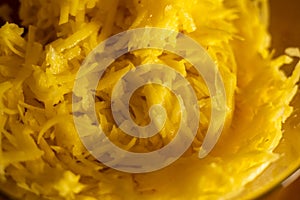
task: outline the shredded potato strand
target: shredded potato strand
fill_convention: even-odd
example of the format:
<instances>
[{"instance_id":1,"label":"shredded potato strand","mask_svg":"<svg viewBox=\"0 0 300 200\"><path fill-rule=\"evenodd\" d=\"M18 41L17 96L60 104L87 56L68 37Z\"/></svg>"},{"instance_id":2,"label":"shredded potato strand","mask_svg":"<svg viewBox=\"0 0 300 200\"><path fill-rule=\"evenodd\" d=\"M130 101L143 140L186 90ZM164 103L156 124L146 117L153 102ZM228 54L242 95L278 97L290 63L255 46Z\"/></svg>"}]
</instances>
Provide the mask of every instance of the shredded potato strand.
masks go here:
<instances>
[{"instance_id":1,"label":"shredded potato strand","mask_svg":"<svg viewBox=\"0 0 300 200\"><path fill-rule=\"evenodd\" d=\"M297 91L297 84L300 74L300 63L296 66L292 75L288 78L280 69L281 65L293 62L292 56L299 57L299 48L287 49L287 54L274 59L269 51L270 37L267 28L269 17L267 0L162 0L158 2L154 0L54 0L50 1L36 0L22 0L20 10L21 25L6 23L0 29L0 189L16 199L66 199L70 200L127 199L206 199L230 198L241 194L245 185L254 179L271 163L280 157L273 152L282 137L282 124L291 115L293 108L289 104ZM72 116L72 90L76 74L86 56L102 41L113 35L122 31L146 26L166 28L184 33L198 42L205 48L218 67L224 81L227 104L226 123L219 143L213 153L204 159L198 160L197 154L205 136L210 120L211 111L210 94L201 77L185 59L161 50L141 50L129 53L117 59L106 71L97 88L95 105L99 122L110 140L123 149L134 152L149 152L163 147L171 141L176 133L180 119L180 105L172 93L163 87L147 85L137 90L130 101L131 116L138 125L146 125L149 121L148 111L152 105L159 103L165 107L168 118L163 129L153 137L142 139L129 136L121 131L114 122L110 108L110 101L112 89L119 78L131 69L145 63L158 63L168 65L176 70L191 83L197 95L200 115L199 130L190 148L177 162L161 170L146 174L129 174L115 171L96 161L83 146L75 129ZM87 131L92 127L86 127Z\"/></svg>"}]
</instances>

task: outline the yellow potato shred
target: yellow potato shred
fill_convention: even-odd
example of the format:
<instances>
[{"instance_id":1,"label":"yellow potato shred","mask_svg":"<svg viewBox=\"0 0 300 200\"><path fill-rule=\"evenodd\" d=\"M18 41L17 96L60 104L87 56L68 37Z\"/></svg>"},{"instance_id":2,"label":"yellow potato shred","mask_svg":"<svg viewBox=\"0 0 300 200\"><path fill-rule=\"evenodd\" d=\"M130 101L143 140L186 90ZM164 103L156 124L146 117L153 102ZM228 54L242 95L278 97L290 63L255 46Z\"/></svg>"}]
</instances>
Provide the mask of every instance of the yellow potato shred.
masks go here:
<instances>
[{"instance_id":1,"label":"yellow potato shred","mask_svg":"<svg viewBox=\"0 0 300 200\"><path fill-rule=\"evenodd\" d=\"M281 65L292 63L293 59L299 55L299 49L287 49L288 54L275 58L269 46L271 37L268 32L268 0L262 0L50 0L21 0L19 10L21 24L5 23L0 30L0 190L14 199L35 200L51 199L56 200L126 200L151 199L161 200L202 199L229 199L243 193L244 188L280 156L273 152L282 138L282 125L292 112L293 108L290 103L297 91L300 72L300 63L295 67L292 75L288 76L280 69ZM149 138L136 138L123 133L116 125L111 113L110 101L112 89L121 76L138 65L150 63L166 64L176 70L191 83L197 95L200 115L199 129L192 144L182 157L168 167L151 173L133 174L122 172L109 168L98 161L85 149L74 126L72 108L72 91L76 74L85 58L101 42L111 36L123 31L142 27L156 27L165 28L183 33L195 40L205 48L218 67L224 82L227 105L226 122L220 140L211 153L201 160L197 156L211 119L211 100L209 92L204 82L193 66L183 58L166 51L152 49L130 52L117 59L109 67L100 81L96 91L95 105L99 122L109 139L119 147L132 152L150 152L166 146L174 138L180 122L180 106L172 92L160 86L149 84L137 89L130 100L130 113L134 121L139 125L146 125L149 121L148 111L151 106L158 103L165 107L168 118L163 129L157 134ZM1 6L2 11L11 12L9 6Z\"/></svg>"}]
</instances>

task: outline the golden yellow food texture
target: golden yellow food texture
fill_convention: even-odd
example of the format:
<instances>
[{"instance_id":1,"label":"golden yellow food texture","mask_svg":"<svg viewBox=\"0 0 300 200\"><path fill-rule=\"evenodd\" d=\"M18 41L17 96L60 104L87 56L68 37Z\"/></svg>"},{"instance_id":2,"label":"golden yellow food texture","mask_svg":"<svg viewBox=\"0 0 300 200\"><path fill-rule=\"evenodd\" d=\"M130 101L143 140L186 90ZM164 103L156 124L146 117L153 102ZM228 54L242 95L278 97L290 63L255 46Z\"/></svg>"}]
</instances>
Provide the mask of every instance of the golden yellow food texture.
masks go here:
<instances>
[{"instance_id":1,"label":"golden yellow food texture","mask_svg":"<svg viewBox=\"0 0 300 200\"><path fill-rule=\"evenodd\" d=\"M104 199L147 199L212 199L224 196L229 198L242 192L244 186L261 172L279 156L272 152L277 145L282 135L281 125L293 109L288 105L297 89L296 83L299 79L299 64L291 77L287 77L278 69L282 64L290 62L290 57L284 56L274 59L268 49L270 38L267 32L268 15L266 9L267 1L261 0L193 0L189 1L175 0L130 0L87 0L59 1L22 0L19 13L23 25L5 24L0 30L0 188L13 197L24 199L77 199L81 200ZM145 26L162 27L182 32L193 38L203 46L217 64L222 75L227 95L228 110L226 127L216 151L205 159L199 160L195 154L200 146L210 119L210 101L209 94L199 74L195 74L192 66L183 59L166 52L155 50L138 51L125 55L114 63L100 82L96 94L99 99L95 102L100 121L110 139L123 148L137 152L149 151L159 148L172 140L178 118L175 114L178 106L170 105L174 98L162 88L147 86L135 93L137 99L131 102L132 116L136 116L136 122L142 124L148 121L145 115L152 104L158 101L163 103L172 118L168 121L164 130L151 139L139 139L126 136L114 125L109 104L111 89L120 76L139 64L155 62L167 64L177 70L190 81L197 94L201 115L200 128L192 146L185 156L172 165L162 170L148 174L126 174L107 168L93 158L82 145L73 124L71 98L75 75L85 57L102 41L112 35L122 31ZM27 28L26 34L21 26ZM153 91L160 95L153 96Z\"/></svg>"}]
</instances>

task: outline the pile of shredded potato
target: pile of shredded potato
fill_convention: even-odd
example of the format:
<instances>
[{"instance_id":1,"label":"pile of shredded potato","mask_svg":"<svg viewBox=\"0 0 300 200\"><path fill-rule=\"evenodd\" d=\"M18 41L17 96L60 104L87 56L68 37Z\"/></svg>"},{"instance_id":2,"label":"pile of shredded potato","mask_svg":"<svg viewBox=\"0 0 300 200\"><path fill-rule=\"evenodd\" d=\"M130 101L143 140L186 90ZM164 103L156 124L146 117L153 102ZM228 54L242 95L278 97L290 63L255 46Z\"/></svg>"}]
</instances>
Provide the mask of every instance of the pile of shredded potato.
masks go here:
<instances>
[{"instance_id":1,"label":"pile of shredded potato","mask_svg":"<svg viewBox=\"0 0 300 200\"><path fill-rule=\"evenodd\" d=\"M117 199L207 199L230 198L241 194L247 183L256 178L266 167L280 156L273 152L282 137L282 124L289 116L293 109L289 104L296 92L300 73L300 64L296 66L292 75L288 78L280 69L281 65L293 62L292 56L300 57L298 49L289 49L288 54L275 58L269 49L270 37L267 31L268 19L268 0L162 0L158 1L150 0L22 0L19 13L22 24L5 23L0 29L0 187L3 192L14 198L31 200L38 199L74 199L78 200ZM114 123L110 107L110 96L114 85L120 77L132 68L145 63L162 63L174 68L190 82L197 95L200 112L199 130L190 148L178 161L163 169L151 173L135 174L120 172L105 166L90 155L81 142L75 128L72 116L72 90L76 74L86 56L102 41L115 34L127 30L145 26L166 28L186 34L203 46L217 65L223 78L227 99L227 115L225 127L219 142L212 153L203 159L197 157L210 120L211 102L210 95L201 77L185 59L171 53L158 50L141 50L129 53L116 60L107 71L97 87L95 104L100 123L110 140L123 149L134 152L148 152L161 148L169 143L178 129L179 115L179 104L168 90L154 85L146 85L135 92L130 102L130 114L137 124L144 125L149 122L148 111L152 104L161 103L165 108L169 117L164 128L155 136L145 139L130 137L121 131Z\"/></svg>"}]
</instances>

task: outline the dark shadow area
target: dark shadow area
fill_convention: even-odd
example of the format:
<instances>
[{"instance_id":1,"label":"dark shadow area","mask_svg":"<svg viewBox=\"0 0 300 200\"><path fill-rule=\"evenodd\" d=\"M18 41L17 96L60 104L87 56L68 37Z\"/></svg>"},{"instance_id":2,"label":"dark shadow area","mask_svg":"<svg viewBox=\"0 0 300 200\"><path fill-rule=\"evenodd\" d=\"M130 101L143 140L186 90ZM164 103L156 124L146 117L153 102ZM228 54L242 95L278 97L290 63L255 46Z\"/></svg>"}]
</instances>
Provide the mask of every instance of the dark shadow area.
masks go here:
<instances>
[{"instance_id":1,"label":"dark shadow area","mask_svg":"<svg viewBox=\"0 0 300 200\"><path fill-rule=\"evenodd\" d=\"M11 8L11 12L9 14L9 18L10 18L8 22L15 23L19 25L21 22L21 20L20 20L18 12L20 4L19 0L1 0L0 3L0 7L6 4L7 5ZM6 22L6 20L0 17L0 26L4 25ZM0 15L1 17L1 13Z\"/></svg>"}]
</instances>

